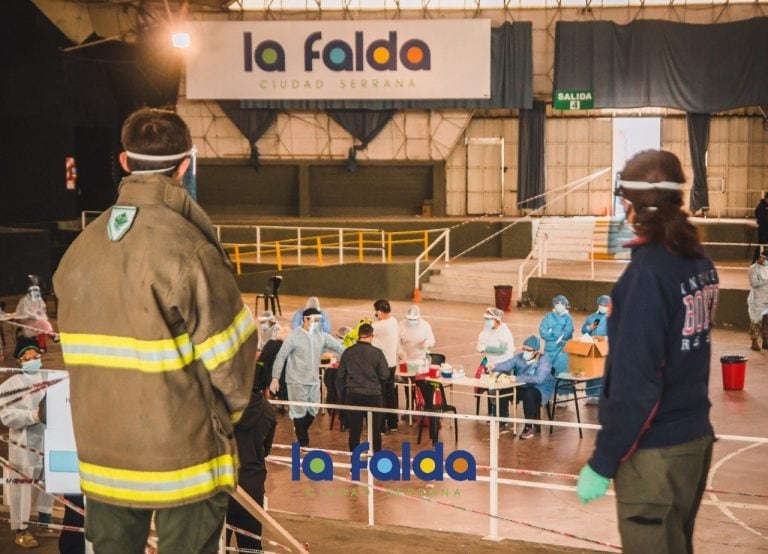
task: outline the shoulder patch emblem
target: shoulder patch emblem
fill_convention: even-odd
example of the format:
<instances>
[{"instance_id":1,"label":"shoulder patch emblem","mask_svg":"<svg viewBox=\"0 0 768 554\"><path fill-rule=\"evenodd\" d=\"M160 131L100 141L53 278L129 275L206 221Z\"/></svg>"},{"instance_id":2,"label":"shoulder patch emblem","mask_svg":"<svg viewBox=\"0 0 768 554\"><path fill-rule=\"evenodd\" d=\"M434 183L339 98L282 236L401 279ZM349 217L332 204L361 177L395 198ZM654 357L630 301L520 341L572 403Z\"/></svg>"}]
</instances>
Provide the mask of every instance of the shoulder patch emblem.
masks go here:
<instances>
[{"instance_id":1,"label":"shoulder patch emblem","mask_svg":"<svg viewBox=\"0 0 768 554\"><path fill-rule=\"evenodd\" d=\"M112 207L108 225L108 235L111 241L119 241L130 229L137 213L137 207L131 206L121 206L117 205Z\"/></svg>"}]
</instances>

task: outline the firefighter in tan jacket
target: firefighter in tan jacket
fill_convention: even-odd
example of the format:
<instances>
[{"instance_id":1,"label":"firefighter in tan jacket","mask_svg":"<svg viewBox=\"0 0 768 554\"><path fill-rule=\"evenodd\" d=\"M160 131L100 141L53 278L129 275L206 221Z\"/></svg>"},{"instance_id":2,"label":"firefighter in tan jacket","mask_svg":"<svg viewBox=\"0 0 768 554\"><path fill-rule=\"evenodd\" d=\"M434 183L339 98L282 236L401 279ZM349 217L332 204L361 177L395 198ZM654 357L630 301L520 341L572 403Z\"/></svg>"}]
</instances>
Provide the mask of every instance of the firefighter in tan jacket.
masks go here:
<instances>
[{"instance_id":1,"label":"firefighter in tan jacket","mask_svg":"<svg viewBox=\"0 0 768 554\"><path fill-rule=\"evenodd\" d=\"M229 264L207 216L178 183L188 165L192 146L189 130L181 118L169 111L144 108L131 115L123 125L121 164L130 175L120 183L118 202L84 230L63 257L54 278L64 360L71 378L71 403L78 453L81 489L87 498L86 535L98 552L143 552L154 511L161 552L216 552L229 492L236 486L237 462L232 426L249 402L257 342L254 319L241 298Z\"/></svg>"}]
</instances>

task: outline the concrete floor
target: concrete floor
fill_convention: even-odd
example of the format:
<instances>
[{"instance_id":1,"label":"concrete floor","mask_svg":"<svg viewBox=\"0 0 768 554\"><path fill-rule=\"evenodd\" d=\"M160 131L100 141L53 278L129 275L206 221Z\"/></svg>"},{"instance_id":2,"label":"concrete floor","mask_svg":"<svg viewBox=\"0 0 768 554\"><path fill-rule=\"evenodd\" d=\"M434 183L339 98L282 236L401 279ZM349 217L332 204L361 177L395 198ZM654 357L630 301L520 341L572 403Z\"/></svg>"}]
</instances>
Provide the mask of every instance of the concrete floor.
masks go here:
<instances>
[{"instance_id":1,"label":"concrete floor","mask_svg":"<svg viewBox=\"0 0 768 554\"><path fill-rule=\"evenodd\" d=\"M719 553L725 549L747 553L768 551L768 473L764 470L768 459L768 444L724 439L717 441L710 478L712 492L706 494L698 519L695 538L696 553ZM500 515L499 536L510 540L611 551L615 549L579 539L587 539L608 545L619 544L613 496L583 506L571 489L575 481L565 478L532 477L506 473L500 476L522 483L502 487L499 496ZM768 437L768 352L749 352L747 333L718 329L713 332L712 378L709 385L713 419L717 434ZM375 523L433 530L453 531L483 536L489 535L488 517L474 512L488 512L488 483L446 482L427 492L444 504L418 499L418 492L400 487L405 496L392 495L392 491L375 493ZM356 523L367 523L367 499L363 490L343 482L326 483L292 482L287 467L272 464L267 485L269 508ZM506 433L500 437L499 467L575 475L591 453L595 431L585 430L583 440L575 429L558 429L523 442ZM448 362L472 373L481 357L473 350L485 306L470 304L424 300L421 304L422 315L433 325L437 341L434 351L446 354ZM334 329L356 323L361 316L373 316L372 301L321 298L322 307L329 312ZM481 466L489 461L489 426L484 422L460 421L458 448L470 451ZM723 391L719 358L725 354L749 357L745 390ZM536 334L544 309L514 309L505 317L518 345L530 334ZM312 446L346 451L346 433L329 429L330 416L319 416L311 430ZM415 447L417 428L403 424L398 432L384 436L384 448L399 452L402 441L410 441ZM280 415L275 445L288 445L295 439L289 417ZM305 298L282 296L283 322L289 321L295 310L303 306ZM45 367L61 368L60 350L55 344L46 355ZM456 396L454 402L462 413L474 413L475 405L473 398ZM583 406L582 422L596 422L596 407ZM403 317L410 303L394 301L393 312L396 317ZM558 420L575 421L575 411L570 407L557 413ZM454 449L452 433L445 428L440 433L447 450ZM340 545L312 549L317 552L339 552L347 549ZM576 324L581 325L587 313L573 313ZM503 541L496 543L499 551L506 551L512 545ZM288 456L290 451L276 447L272 454ZM346 478L346 470L337 467L335 475ZM399 544L392 544L391 553L404 551ZM254 296L246 294L243 299L252 306ZM9 545L0 544L0 552L8 551ZM387 489L397 488L388 483L379 483ZM300 527L295 534L303 541Z\"/></svg>"},{"instance_id":2,"label":"concrete floor","mask_svg":"<svg viewBox=\"0 0 768 554\"><path fill-rule=\"evenodd\" d=\"M697 553L712 553L733 547L739 552L768 552L768 473L764 470L768 455L768 444L722 439L716 443L709 488L724 492L708 493L699 515L695 538ZM502 487L499 495L500 515L518 522L499 521L499 535L510 539L587 548L612 550L568 535L609 544L619 544L613 496L583 506L570 488L575 482L568 479L536 478L504 473L507 478L534 482L534 486L511 485ZM767 437L768 405L768 352L750 352L746 333L716 329L714 333L710 394L713 420L717 434ZM488 511L488 484L463 482L447 484L450 496L440 498L461 508L453 508L385 493L376 493L376 521L389 524L467 532L488 535L488 518L465 510ZM499 467L576 475L592 451L595 431L585 430L583 440L575 429L560 429L550 435L546 432L528 441L517 440L508 433L500 437ZM288 468L278 466L271 469L268 490L270 506L279 509L361 522L367 520L366 495L352 496L350 484L291 482ZM473 371L481 358L474 350L485 306L425 300L421 304L422 316L432 324L438 342L433 351L444 353L453 367L463 365L468 372ZM480 466L489 463L488 424L463 420L459 425L459 448L471 451ZM329 312L334 328L355 323L359 317L372 314L372 302L322 299L322 307ZM725 354L749 357L745 390L723 391L719 358ZM514 309L505 317L518 345L530 334L536 334L544 309ZM346 451L346 433L328 429L330 416L319 416L311 431L312 446ZM384 448L399 452L402 441L416 442L416 426L401 425L401 431L384 436ZM287 445L294 439L289 417L280 415L276 443ZM302 305L302 298L284 297L284 320ZM454 397L460 413L474 413L474 399ZM596 422L597 407L581 405L582 422ZM402 318L410 303L393 301L393 315ZM575 421L575 409L557 410L557 420ZM452 432L443 429L440 436L447 449L453 448ZM587 313L573 313L577 325L583 323ZM286 450L274 449L273 454L289 455ZM335 475L343 476L345 470L337 469Z\"/></svg>"}]
</instances>

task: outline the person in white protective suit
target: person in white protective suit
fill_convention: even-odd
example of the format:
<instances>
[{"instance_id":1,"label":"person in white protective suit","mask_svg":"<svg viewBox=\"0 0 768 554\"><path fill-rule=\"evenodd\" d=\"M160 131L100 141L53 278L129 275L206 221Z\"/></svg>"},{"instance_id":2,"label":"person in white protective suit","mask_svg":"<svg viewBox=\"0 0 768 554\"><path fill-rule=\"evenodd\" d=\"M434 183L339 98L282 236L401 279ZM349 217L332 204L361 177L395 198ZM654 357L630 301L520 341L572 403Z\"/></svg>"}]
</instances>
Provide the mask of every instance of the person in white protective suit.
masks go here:
<instances>
[{"instance_id":1,"label":"person in white protective suit","mask_svg":"<svg viewBox=\"0 0 768 554\"><path fill-rule=\"evenodd\" d=\"M40 370L42 366L41 353L34 339L18 338L15 356L22 369L21 373L6 380L0 387L0 404L5 404L23 394L22 400L0 409L0 421L9 428L9 463L20 471L22 475L10 470L9 474L12 479L41 479L44 465L43 456L18 445L23 445L42 452L44 448L44 433L45 429L44 414L41 419L41 402L46 394L44 390L32 393L6 394L12 391L27 389L43 382L46 378ZM30 531L26 523L30 520L33 497L37 497L38 522L49 523L51 519L53 497L35 488L29 483L9 483L10 525L12 530L16 532L15 544L24 548L33 548L39 545L37 539ZM37 534L56 534L51 528L42 528Z\"/></svg>"},{"instance_id":2,"label":"person in white protective suit","mask_svg":"<svg viewBox=\"0 0 768 554\"><path fill-rule=\"evenodd\" d=\"M500 309L489 307L484 314L484 326L479 334L476 348L478 352L484 353L488 364L497 365L510 359L515 355L515 348L513 336L509 328L502 321L503 313Z\"/></svg>"},{"instance_id":3,"label":"person in white protective suit","mask_svg":"<svg viewBox=\"0 0 768 554\"><path fill-rule=\"evenodd\" d=\"M19 336L27 338L35 338L40 349L44 351L46 343L45 336L54 336L53 329L48 319L46 303L42 296L41 290L37 283L36 277L32 283L27 292L17 303L15 316L24 327L19 328Z\"/></svg>"},{"instance_id":4,"label":"person in white protective suit","mask_svg":"<svg viewBox=\"0 0 768 554\"><path fill-rule=\"evenodd\" d=\"M405 319L399 322L399 341L398 356L400 360L409 361L420 361L425 359L429 351L435 344L435 339L431 325L421 317L419 306L413 305L409 309Z\"/></svg>"},{"instance_id":5,"label":"person in white protective suit","mask_svg":"<svg viewBox=\"0 0 768 554\"><path fill-rule=\"evenodd\" d=\"M749 334L751 341L751 349L757 351L762 350L758 340L762 338L762 348L768 351L768 265L768 249L762 251L758 258L748 269L748 275L751 289L748 295Z\"/></svg>"},{"instance_id":6,"label":"person in white protective suit","mask_svg":"<svg viewBox=\"0 0 768 554\"><path fill-rule=\"evenodd\" d=\"M271 310L265 310L258 316L259 328L259 332L258 351L262 351L266 343L271 340L275 339L280 329L280 327L274 314Z\"/></svg>"}]
</instances>

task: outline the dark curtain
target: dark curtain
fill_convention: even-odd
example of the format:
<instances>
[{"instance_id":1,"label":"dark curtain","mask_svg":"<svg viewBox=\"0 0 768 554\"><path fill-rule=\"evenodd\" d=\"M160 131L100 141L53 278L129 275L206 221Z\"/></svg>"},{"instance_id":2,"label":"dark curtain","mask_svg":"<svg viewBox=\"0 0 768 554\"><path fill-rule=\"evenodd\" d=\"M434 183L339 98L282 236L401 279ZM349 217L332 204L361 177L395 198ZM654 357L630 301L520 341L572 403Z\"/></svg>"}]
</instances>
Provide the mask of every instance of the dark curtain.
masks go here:
<instances>
[{"instance_id":1,"label":"dark curtain","mask_svg":"<svg viewBox=\"0 0 768 554\"><path fill-rule=\"evenodd\" d=\"M519 121L518 170L518 208L523 209L535 209L544 205L545 201L543 194L545 190L545 137L546 103L535 101L531 110L520 110Z\"/></svg>"},{"instance_id":2,"label":"dark curtain","mask_svg":"<svg viewBox=\"0 0 768 554\"><path fill-rule=\"evenodd\" d=\"M396 110L327 110L328 116L341 126L362 144L355 145L355 150L362 150L366 148L368 144L383 128L392 118Z\"/></svg>"},{"instance_id":3,"label":"dark curtain","mask_svg":"<svg viewBox=\"0 0 768 554\"><path fill-rule=\"evenodd\" d=\"M710 114L689 113L686 116L692 167L694 176L690 194L689 208L693 214L704 208L709 208L707 180L706 155L708 150L710 121Z\"/></svg>"},{"instance_id":4,"label":"dark curtain","mask_svg":"<svg viewBox=\"0 0 768 554\"><path fill-rule=\"evenodd\" d=\"M491 99L445 99L423 100L247 100L243 102L247 107L292 110L362 109L393 110L414 109L446 109L450 108L487 109L493 108L520 109L529 109L533 104L532 22L506 22L501 27L491 29Z\"/></svg>"},{"instance_id":5,"label":"dark curtain","mask_svg":"<svg viewBox=\"0 0 768 554\"><path fill-rule=\"evenodd\" d=\"M278 114L277 110L242 107L242 101L236 100L219 100L218 103L222 109L238 128L244 136L248 138L251 150L250 156L252 165L256 168L258 164L259 153L256 143L276 120Z\"/></svg>"},{"instance_id":6,"label":"dark curtain","mask_svg":"<svg viewBox=\"0 0 768 554\"><path fill-rule=\"evenodd\" d=\"M589 90L593 92L595 108L669 107L696 113L713 113L741 107L768 104L768 16L734 22L702 25L653 20L638 20L624 26L607 21L579 22L558 22L556 28L554 89L559 90Z\"/></svg>"}]
</instances>

